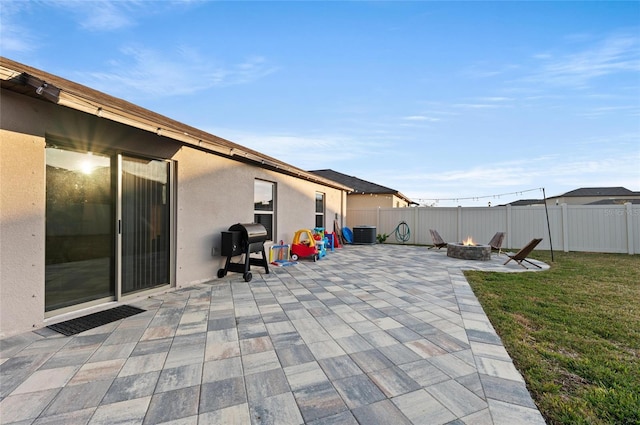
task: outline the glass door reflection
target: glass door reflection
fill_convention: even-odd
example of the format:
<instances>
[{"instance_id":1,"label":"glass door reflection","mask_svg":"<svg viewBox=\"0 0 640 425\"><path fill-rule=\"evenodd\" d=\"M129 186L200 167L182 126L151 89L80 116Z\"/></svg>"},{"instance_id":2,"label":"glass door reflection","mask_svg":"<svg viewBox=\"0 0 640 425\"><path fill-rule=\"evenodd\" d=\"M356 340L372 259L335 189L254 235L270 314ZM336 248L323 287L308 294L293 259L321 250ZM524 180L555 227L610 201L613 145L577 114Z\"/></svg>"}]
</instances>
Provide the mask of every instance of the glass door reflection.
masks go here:
<instances>
[{"instance_id":1,"label":"glass door reflection","mask_svg":"<svg viewBox=\"0 0 640 425\"><path fill-rule=\"evenodd\" d=\"M113 194L111 182L111 161L110 157L97 154L60 149L52 146L46 147L46 234L45 257L45 312L114 296L113 262L114 258L114 227Z\"/></svg>"}]
</instances>

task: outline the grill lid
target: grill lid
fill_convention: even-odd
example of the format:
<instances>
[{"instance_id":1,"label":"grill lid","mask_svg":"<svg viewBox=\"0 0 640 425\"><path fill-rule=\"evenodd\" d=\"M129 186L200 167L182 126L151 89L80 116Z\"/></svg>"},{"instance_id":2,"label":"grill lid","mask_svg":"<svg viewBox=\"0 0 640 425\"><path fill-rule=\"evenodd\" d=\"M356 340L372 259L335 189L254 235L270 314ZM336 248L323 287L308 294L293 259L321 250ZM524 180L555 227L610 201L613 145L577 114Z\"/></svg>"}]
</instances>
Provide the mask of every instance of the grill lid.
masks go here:
<instances>
[{"instance_id":1,"label":"grill lid","mask_svg":"<svg viewBox=\"0 0 640 425\"><path fill-rule=\"evenodd\" d=\"M257 242L264 242L267 237L267 233L266 229L262 224L256 223L239 223L232 225L229 229L229 231L241 231L243 240L250 244Z\"/></svg>"}]
</instances>

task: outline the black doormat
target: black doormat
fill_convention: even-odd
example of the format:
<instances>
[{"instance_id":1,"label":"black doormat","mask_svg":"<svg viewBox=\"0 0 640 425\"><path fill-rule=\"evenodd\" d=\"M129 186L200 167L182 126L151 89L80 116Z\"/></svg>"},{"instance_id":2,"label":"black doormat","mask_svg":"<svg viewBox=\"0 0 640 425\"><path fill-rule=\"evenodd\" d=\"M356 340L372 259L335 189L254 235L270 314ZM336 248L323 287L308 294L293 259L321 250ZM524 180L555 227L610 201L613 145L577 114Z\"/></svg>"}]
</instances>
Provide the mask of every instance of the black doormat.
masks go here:
<instances>
[{"instance_id":1,"label":"black doormat","mask_svg":"<svg viewBox=\"0 0 640 425\"><path fill-rule=\"evenodd\" d=\"M126 305L122 305L111 309L94 313L81 317L62 322L48 326L48 328L65 335L69 336L113 322L122 319L144 312L145 310L135 307Z\"/></svg>"}]
</instances>

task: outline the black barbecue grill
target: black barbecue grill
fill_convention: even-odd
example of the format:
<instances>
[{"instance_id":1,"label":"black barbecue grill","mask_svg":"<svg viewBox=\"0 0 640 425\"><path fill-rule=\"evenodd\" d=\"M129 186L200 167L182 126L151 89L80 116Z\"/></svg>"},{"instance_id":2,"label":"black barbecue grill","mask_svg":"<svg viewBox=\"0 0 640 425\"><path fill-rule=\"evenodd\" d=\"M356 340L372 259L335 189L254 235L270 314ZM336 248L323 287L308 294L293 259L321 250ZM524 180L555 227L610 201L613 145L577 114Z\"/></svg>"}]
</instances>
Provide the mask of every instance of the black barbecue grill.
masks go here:
<instances>
[{"instance_id":1,"label":"black barbecue grill","mask_svg":"<svg viewBox=\"0 0 640 425\"><path fill-rule=\"evenodd\" d=\"M252 275L250 271L250 265L264 266L266 274L269 274L268 264L264 247L264 243L267 238L267 232L264 226L258 223L239 223L231 226L226 232L222 232L222 240L221 255L227 257L225 267L218 270L218 277L221 278L225 276L228 271L243 273L244 280L248 282L252 279ZM244 255L244 263L232 263L231 260L233 256ZM250 253L262 253L262 259L258 258L251 258Z\"/></svg>"}]
</instances>

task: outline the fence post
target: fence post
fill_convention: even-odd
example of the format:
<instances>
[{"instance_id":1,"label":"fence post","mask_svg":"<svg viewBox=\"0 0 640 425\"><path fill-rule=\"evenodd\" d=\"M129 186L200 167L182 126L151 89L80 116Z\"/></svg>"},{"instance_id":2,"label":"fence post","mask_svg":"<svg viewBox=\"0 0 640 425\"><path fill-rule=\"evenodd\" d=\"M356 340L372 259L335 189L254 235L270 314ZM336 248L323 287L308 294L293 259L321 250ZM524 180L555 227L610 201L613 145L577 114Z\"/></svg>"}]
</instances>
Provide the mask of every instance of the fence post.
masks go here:
<instances>
[{"instance_id":1,"label":"fence post","mask_svg":"<svg viewBox=\"0 0 640 425\"><path fill-rule=\"evenodd\" d=\"M417 236L419 233L420 229L418 229L418 224L416 224L420 221L416 218L418 214L417 209L418 211L419 207L413 207L412 209L411 207L412 213L412 225L413 229L412 242L409 243L418 244L418 241Z\"/></svg>"},{"instance_id":2,"label":"fence post","mask_svg":"<svg viewBox=\"0 0 640 425\"><path fill-rule=\"evenodd\" d=\"M509 249L513 248L512 247L511 231L512 221L512 206L511 204L507 204L506 209L506 233L507 237L506 246Z\"/></svg>"},{"instance_id":3,"label":"fence post","mask_svg":"<svg viewBox=\"0 0 640 425\"><path fill-rule=\"evenodd\" d=\"M457 237L456 241L458 242L463 240L462 229L462 207L458 205L457 212Z\"/></svg>"},{"instance_id":4,"label":"fence post","mask_svg":"<svg viewBox=\"0 0 640 425\"><path fill-rule=\"evenodd\" d=\"M628 254L631 255L635 254L634 245L633 219L633 214L632 205L629 201L623 205L625 205L626 220L627 238L627 244Z\"/></svg>"},{"instance_id":5,"label":"fence post","mask_svg":"<svg viewBox=\"0 0 640 425\"><path fill-rule=\"evenodd\" d=\"M562 211L562 218L561 222L563 239L563 248L564 252L569 252L569 234L568 211L568 206L565 202L561 205Z\"/></svg>"}]
</instances>

